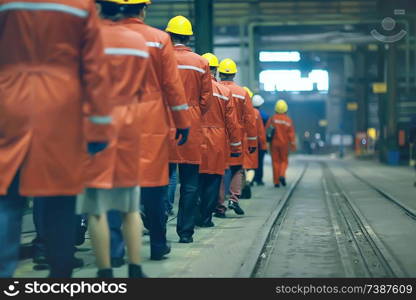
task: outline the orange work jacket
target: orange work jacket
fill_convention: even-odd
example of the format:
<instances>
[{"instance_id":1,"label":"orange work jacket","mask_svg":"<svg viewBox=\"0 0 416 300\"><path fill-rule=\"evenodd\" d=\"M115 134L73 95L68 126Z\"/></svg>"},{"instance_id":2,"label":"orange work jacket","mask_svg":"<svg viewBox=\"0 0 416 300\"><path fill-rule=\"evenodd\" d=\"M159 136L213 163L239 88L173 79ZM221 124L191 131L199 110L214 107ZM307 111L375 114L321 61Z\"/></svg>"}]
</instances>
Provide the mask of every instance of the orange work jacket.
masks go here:
<instances>
[{"instance_id":1,"label":"orange work jacket","mask_svg":"<svg viewBox=\"0 0 416 300\"><path fill-rule=\"evenodd\" d=\"M190 119L189 107L187 103L183 86L179 73L171 39L167 33L147 25L142 20L135 18L130 18L121 21L126 27L142 34L149 49L150 56L148 68L146 72L142 93L138 105L138 112L140 127L140 137L139 164L139 185L145 187L154 187L168 185L169 141L170 124L169 117L170 113L176 128L187 128L191 126Z\"/></svg>"},{"instance_id":2,"label":"orange work jacket","mask_svg":"<svg viewBox=\"0 0 416 300\"><path fill-rule=\"evenodd\" d=\"M245 149L249 147L257 147L257 136L256 121L254 111L250 97L246 91L246 90L239 86L233 81L221 81L220 83L224 85L231 90L232 94L232 100L236 111L238 126L240 130L242 139L243 147L243 153L239 158L231 157L228 159L229 165L243 165L245 153Z\"/></svg>"},{"instance_id":3,"label":"orange work jacket","mask_svg":"<svg viewBox=\"0 0 416 300\"><path fill-rule=\"evenodd\" d=\"M237 122L236 112L232 104L232 93L228 88L220 84L212 76L212 89L210 110L203 116L202 127L204 135L204 139L202 145L202 159L199 172L209 174L216 174L223 175L227 166L227 162L230 152L235 153L242 153L241 131Z\"/></svg>"},{"instance_id":4,"label":"orange work jacket","mask_svg":"<svg viewBox=\"0 0 416 300\"><path fill-rule=\"evenodd\" d=\"M171 123L170 156L170 163L200 164L201 160L201 145L203 141L203 136L201 124L202 115L206 114L209 109L212 92L211 76L208 62L204 58L193 52L187 47L183 45L175 45L174 47L180 76L183 83L187 102L189 107L191 127L187 142L179 147L175 139L176 131L175 125Z\"/></svg>"},{"instance_id":5,"label":"orange work jacket","mask_svg":"<svg viewBox=\"0 0 416 300\"><path fill-rule=\"evenodd\" d=\"M269 119L266 125L266 130L271 126L275 127L275 132L271 144L271 148L278 147L288 147L292 145L293 148L295 144L295 131L293 123L290 117L285 114L278 114L276 113Z\"/></svg>"},{"instance_id":6,"label":"orange work jacket","mask_svg":"<svg viewBox=\"0 0 416 300\"><path fill-rule=\"evenodd\" d=\"M96 13L95 2L90 0L70 0L20 1L0 0L0 172L0 195L5 195L9 186L18 171L20 176L20 194L26 196L44 196L75 195L83 190L83 167L86 155L85 137L90 141L108 141L110 137L110 104L108 100L108 85L105 59L99 21ZM88 102L90 117L83 126L83 105Z\"/></svg>"},{"instance_id":7,"label":"orange work jacket","mask_svg":"<svg viewBox=\"0 0 416 300\"><path fill-rule=\"evenodd\" d=\"M143 79L147 68L149 55L145 40L140 34L127 28L121 24L105 20L102 27L103 39L109 67L110 84L112 89L111 102L114 107L112 114L112 123L115 134L109 146L103 151L89 158L85 171L87 187L100 188L133 187L138 185L138 178L140 125L137 112L138 106L138 100L143 83Z\"/></svg>"}]
</instances>

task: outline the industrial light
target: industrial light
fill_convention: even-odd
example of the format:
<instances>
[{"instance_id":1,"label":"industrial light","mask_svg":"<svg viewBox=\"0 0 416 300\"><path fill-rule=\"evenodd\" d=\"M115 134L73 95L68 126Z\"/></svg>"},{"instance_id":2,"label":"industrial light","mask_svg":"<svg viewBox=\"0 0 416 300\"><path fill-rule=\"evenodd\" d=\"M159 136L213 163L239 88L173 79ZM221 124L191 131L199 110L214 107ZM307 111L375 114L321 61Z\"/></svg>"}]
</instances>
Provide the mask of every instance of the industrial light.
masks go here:
<instances>
[{"instance_id":1,"label":"industrial light","mask_svg":"<svg viewBox=\"0 0 416 300\"><path fill-rule=\"evenodd\" d=\"M327 70L313 70L309 73L307 77L301 77L301 70L263 70L259 75L260 82L263 86L264 91L289 91L293 92L306 91L314 91L314 84L318 91L328 91L329 85L329 78Z\"/></svg>"},{"instance_id":2,"label":"industrial light","mask_svg":"<svg viewBox=\"0 0 416 300\"><path fill-rule=\"evenodd\" d=\"M300 53L296 51L283 52L261 51L259 55L259 58L260 62L298 62L301 60Z\"/></svg>"}]
</instances>

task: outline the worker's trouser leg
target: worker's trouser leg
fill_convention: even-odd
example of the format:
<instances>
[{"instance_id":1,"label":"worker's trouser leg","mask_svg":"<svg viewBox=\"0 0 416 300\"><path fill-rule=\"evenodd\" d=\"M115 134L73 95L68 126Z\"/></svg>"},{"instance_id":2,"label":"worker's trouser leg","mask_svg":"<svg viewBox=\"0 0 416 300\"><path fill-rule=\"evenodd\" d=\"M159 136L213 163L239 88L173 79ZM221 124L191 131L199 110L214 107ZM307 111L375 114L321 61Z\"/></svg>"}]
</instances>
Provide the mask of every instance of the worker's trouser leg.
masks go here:
<instances>
[{"instance_id":1,"label":"worker's trouser leg","mask_svg":"<svg viewBox=\"0 0 416 300\"><path fill-rule=\"evenodd\" d=\"M199 165L191 164L179 164L180 192L179 205L177 219L177 234L181 237L192 237L194 232L195 222L195 217L198 198L199 167Z\"/></svg>"},{"instance_id":2,"label":"worker's trouser leg","mask_svg":"<svg viewBox=\"0 0 416 300\"><path fill-rule=\"evenodd\" d=\"M201 201L200 206L200 223L209 223L212 219L212 215L217 205L217 199L222 179L222 176L217 174L200 174L199 182L200 180L199 189L200 197Z\"/></svg>"},{"instance_id":3,"label":"worker's trouser leg","mask_svg":"<svg viewBox=\"0 0 416 300\"><path fill-rule=\"evenodd\" d=\"M254 181L257 183L262 183L263 181L263 171L264 159L266 152L265 150L259 150L258 153L258 167L255 171L255 176Z\"/></svg>"},{"instance_id":4,"label":"worker's trouser leg","mask_svg":"<svg viewBox=\"0 0 416 300\"><path fill-rule=\"evenodd\" d=\"M230 169L226 169L221 181L220 188L218 196L218 202L216 211L223 213L225 212L227 208L224 204L226 195L228 195L230 190L231 180L231 171Z\"/></svg>"},{"instance_id":5,"label":"worker's trouser leg","mask_svg":"<svg viewBox=\"0 0 416 300\"><path fill-rule=\"evenodd\" d=\"M166 237L166 225L167 219L166 210L166 206L164 202L167 191L167 186L160 187L141 187L141 202L144 207L144 212L146 216L146 221L148 225L150 240L151 252L157 255L162 252L166 249L167 242Z\"/></svg>"},{"instance_id":6,"label":"worker's trouser leg","mask_svg":"<svg viewBox=\"0 0 416 300\"><path fill-rule=\"evenodd\" d=\"M273 180L274 184L279 184L280 182L279 178L280 162L280 155L278 148L275 148L275 147L271 149L272 164L273 174Z\"/></svg>"},{"instance_id":7,"label":"worker's trouser leg","mask_svg":"<svg viewBox=\"0 0 416 300\"><path fill-rule=\"evenodd\" d=\"M234 202L238 202L241 194L242 183L243 177L243 173L244 171L241 165L237 165L237 166L230 166L231 174L230 197L230 200Z\"/></svg>"},{"instance_id":8,"label":"worker's trouser leg","mask_svg":"<svg viewBox=\"0 0 416 300\"><path fill-rule=\"evenodd\" d=\"M286 171L288 167L288 159L289 149L286 147L282 147L280 148L279 149L280 158L279 173L279 177L286 177Z\"/></svg>"},{"instance_id":9,"label":"worker's trouser leg","mask_svg":"<svg viewBox=\"0 0 416 300\"><path fill-rule=\"evenodd\" d=\"M76 226L75 206L76 200L76 196L52 196L48 197L37 197L34 201L40 201L43 217L43 225L45 230L46 250L46 257L50 267L50 277L55 278L67 278L71 277L73 268L74 260Z\"/></svg>"},{"instance_id":10,"label":"worker's trouser leg","mask_svg":"<svg viewBox=\"0 0 416 300\"><path fill-rule=\"evenodd\" d=\"M35 238L32 242L33 248L33 257L41 256L45 256L46 250L46 249L45 227L43 222L44 216L43 201L40 201L34 198L33 203L33 220L35 228L36 234Z\"/></svg>"},{"instance_id":11,"label":"worker's trouser leg","mask_svg":"<svg viewBox=\"0 0 416 300\"><path fill-rule=\"evenodd\" d=\"M25 197L20 196L18 190L19 184L17 175L14 179L9 188L7 195L0 196L0 242L2 246L0 248L0 278L8 277L12 277L17 266L19 253L21 233L21 227L23 211L26 201Z\"/></svg>"},{"instance_id":12,"label":"worker's trouser leg","mask_svg":"<svg viewBox=\"0 0 416 300\"><path fill-rule=\"evenodd\" d=\"M121 228L123 220L120 212L113 210L107 213L107 218L109 226L110 232L110 252L111 258L123 258L125 255L125 245Z\"/></svg>"},{"instance_id":13,"label":"worker's trouser leg","mask_svg":"<svg viewBox=\"0 0 416 300\"><path fill-rule=\"evenodd\" d=\"M176 191L177 183L177 165L175 164L169 164L169 184L165 202L166 206L166 210L168 214L173 208L174 200Z\"/></svg>"}]
</instances>

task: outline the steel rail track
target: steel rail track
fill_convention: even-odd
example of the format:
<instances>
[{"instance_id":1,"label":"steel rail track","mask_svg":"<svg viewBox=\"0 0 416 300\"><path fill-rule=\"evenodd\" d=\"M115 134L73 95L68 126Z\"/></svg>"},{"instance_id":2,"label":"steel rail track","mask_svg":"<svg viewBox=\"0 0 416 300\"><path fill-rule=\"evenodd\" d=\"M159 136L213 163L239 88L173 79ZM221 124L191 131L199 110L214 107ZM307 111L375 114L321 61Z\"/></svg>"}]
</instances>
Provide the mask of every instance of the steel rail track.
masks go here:
<instances>
[{"instance_id":1,"label":"steel rail track","mask_svg":"<svg viewBox=\"0 0 416 300\"><path fill-rule=\"evenodd\" d=\"M352 238L353 246L358 252L358 256L362 265L365 269L368 277L406 277L406 274L393 256L380 239L352 200L339 184L336 177L326 163L321 163L323 168L324 173L323 178L326 182L330 196L337 209L336 211L349 234Z\"/></svg>"},{"instance_id":2,"label":"steel rail track","mask_svg":"<svg viewBox=\"0 0 416 300\"><path fill-rule=\"evenodd\" d=\"M416 212L415 210L410 208L402 203L393 196L387 192L373 184L367 180L360 176L355 172L350 169L351 168L344 167L347 172L349 173L354 177L362 182L381 195L385 199L394 204L398 207L405 212L405 214L412 218L416 221Z\"/></svg>"}]
</instances>

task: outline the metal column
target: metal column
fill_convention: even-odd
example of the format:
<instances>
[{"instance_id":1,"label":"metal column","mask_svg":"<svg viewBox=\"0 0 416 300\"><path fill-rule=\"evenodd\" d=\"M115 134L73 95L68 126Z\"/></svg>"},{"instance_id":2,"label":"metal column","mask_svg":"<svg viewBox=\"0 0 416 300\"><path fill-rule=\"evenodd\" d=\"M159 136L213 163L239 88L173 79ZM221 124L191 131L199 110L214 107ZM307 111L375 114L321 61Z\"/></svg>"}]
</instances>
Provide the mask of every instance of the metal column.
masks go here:
<instances>
[{"instance_id":1,"label":"metal column","mask_svg":"<svg viewBox=\"0 0 416 300\"><path fill-rule=\"evenodd\" d=\"M213 52L213 0L194 0L195 16L195 24L194 28L195 42L195 47L196 53L201 54L208 52Z\"/></svg>"},{"instance_id":2,"label":"metal column","mask_svg":"<svg viewBox=\"0 0 416 300\"><path fill-rule=\"evenodd\" d=\"M367 132L368 126L368 95L367 91L368 85L367 73L366 56L367 54L365 50L366 49L358 48L354 56L354 63L355 95L358 106L357 116L356 123L357 121L356 128L357 132Z\"/></svg>"},{"instance_id":3,"label":"metal column","mask_svg":"<svg viewBox=\"0 0 416 300\"><path fill-rule=\"evenodd\" d=\"M388 152L393 151L397 151L398 144L397 125L397 99L398 95L397 90L397 50L395 44L386 44L387 50L386 78L387 84L387 96L385 108L385 127L386 147Z\"/></svg>"}]
</instances>

